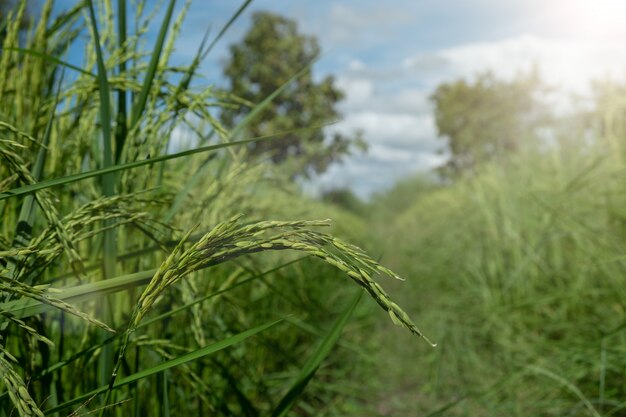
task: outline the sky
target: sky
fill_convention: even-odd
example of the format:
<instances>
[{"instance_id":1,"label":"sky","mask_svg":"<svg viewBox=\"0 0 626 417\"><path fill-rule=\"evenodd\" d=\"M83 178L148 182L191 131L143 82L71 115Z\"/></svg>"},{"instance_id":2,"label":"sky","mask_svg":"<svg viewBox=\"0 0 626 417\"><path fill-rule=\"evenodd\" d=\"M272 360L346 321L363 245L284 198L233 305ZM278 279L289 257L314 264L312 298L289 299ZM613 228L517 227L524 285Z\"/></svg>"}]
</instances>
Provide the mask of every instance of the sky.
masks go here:
<instances>
[{"instance_id":1,"label":"sky","mask_svg":"<svg viewBox=\"0 0 626 417\"><path fill-rule=\"evenodd\" d=\"M331 128L347 134L360 129L369 145L369 153L348 158L341 164L333 166L305 187L313 193L346 186L363 198L391 187L398 179L426 172L446 161L445 140L438 138L429 97L439 84L463 78L472 79L477 73L489 70L505 80L536 67L547 84L565 93L587 96L590 79L610 77L618 81L626 80L626 0L341 0L255 0L219 42L201 68L201 73L209 83L223 83L221 69L228 55L228 46L242 38L249 27L251 14L261 10L274 12L296 20L300 31L318 38L324 54L313 70L317 78L332 74L347 97L339 106L343 118ZM242 3L234 0L193 0L172 60L190 63L207 28L215 35ZM59 0L60 7L71 4L71 0Z\"/></svg>"}]
</instances>

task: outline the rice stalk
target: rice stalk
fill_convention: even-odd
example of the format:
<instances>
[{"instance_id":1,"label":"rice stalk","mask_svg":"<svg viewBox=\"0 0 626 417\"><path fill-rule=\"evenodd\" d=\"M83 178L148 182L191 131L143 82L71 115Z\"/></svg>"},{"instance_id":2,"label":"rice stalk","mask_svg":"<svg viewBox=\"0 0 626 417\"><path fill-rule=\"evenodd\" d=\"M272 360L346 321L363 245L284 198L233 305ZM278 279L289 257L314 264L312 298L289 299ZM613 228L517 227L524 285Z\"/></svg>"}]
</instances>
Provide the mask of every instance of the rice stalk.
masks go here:
<instances>
[{"instance_id":1,"label":"rice stalk","mask_svg":"<svg viewBox=\"0 0 626 417\"><path fill-rule=\"evenodd\" d=\"M49 224L54 228L56 237L69 257L71 266L76 274L80 276L84 268L82 259L76 250L66 230L60 221L58 211L52 202L52 198L46 190L35 194L35 199L40 207ZM0 142L0 159L3 159L12 171L19 176L20 180L28 184L34 184L38 182L32 175L30 171L26 168L28 165L15 151L16 146L11 142L10 146L3 146Z\"/></svg>"},{"instance_id":2,"label":"rice stalk","mask_svg":"<svg viewBox=\"0 0 626 417\"><path fill-rule=\"evenodd\" d=\"M21 417L30 417L35 416L40 417L44 417L44 413L39 408L32 398L24 382L17 372L14 371L12 365L4 357L10 357L0 344L0 369L1 377L7 389L10 399Z\"/></svg>"},{"instance_id":3,"label":"rice stalk","mask_svg":"<svg viewBox=\"0 0 626 417\"><path fill-rule=\"evenodd\" d=\"M223 263L259 252L294 250L319 258L364 287L397 323L422 336L419 330L374 280L377 274L399 277L370 258L357 247L309 228L328 225L328 221L302 221L266 222L257 220L269 217L276 180L263 164L249 163L244 152L232 152L235 147L285 134L280 132L261 138L239 139L242 127L285 89L288 83L255 107L233 132L227 132L215 117L215 110L239 102L209 86L191 84L201 61L251 1L245 1L212 42L202 42L191 66L171 66L168 61L190 2L175 17L174 0L163 3L165 15L157 41L148 53L143 45L150 25L145 1L134 1L134 16L124 16L125 2L118 1L119 19L117 23L112 1L84 1L55 18L50 1L22 49L15 39L7 44L1 59L9 64L0 67L0 160L0 270L1 312L7 349L19 359L14 373L29 383L30 394L39 402L48 401L48 414L127 384L139 384L140 380L178 366L188 391L201 390L198 409L233 415L243 403L230 402L228 389L234 389L260 412L272 401L263 402L259 394L246 392L252 382L261 393L272 384L262 379L260 370L288 362L273 359L257 367L251 365L243 382L237 381L239 368L232 363L190 365L173 356L197 343L202 352L184 359L191 362L212 350L203 348L209 340L219 347L234 343L230 335L240 326L257 331L250 318L270 314L271 309L230 314L235 295L212 306L211 325L199 303L259 278L240 279L244 268ZM157 413L160 407L155 391L175 407L192 408L189 392L174 392L167 376L159 388L147 380L124 392L136 397L136 415ZM105 337L90 326L63 320L66 312L110 331L120 320L129 321L122 338ZM168 144L176 129L187 127L195 147L169 153ZM67 53L87 30L93 31L80 66ZM115 367L99 382L93 363L111 361L106 349L120 349ZM107 317L106 324L91 317L94 301L115 292L115 303L94 316ZM306 350L300 335L289 329L285 350ZM236 290L246 294L239 302L254 305L256 292L268 292L265 286ZM259 356L238 346L231 356L252 365ZM30 397L18 397L19 384L14 381L12 401L28 413ZM169 321L187 323L190 317L192 325L171 334L163 331ZM26 218L31 230L15 241L15 225ZM191 235L198 219L215 226L206 233ZM236 212L250 212L251 224L242 224L238 217L229 218ZM267 263L253 271L275 270L275 258L267 258ZM67 80L57 77L64 67L76 70ZM321 292L318 276L312 275L307 285ZM205 274L190 275L213 266L208 280ZM132 377L114 381L119 370ZM124 414L105 405L98 411ZM39 209L43 216L21 216ZM162 357L170 368L154 365ZM46 347L53 343L57 350L51 355ZM81 383L71 381L80 369ZM12 392L0 394L5 404ZM185 311L189 316L174 318L175 314ZM123 21L135 19L134 29ZM276 342L268 335L267 347ZM117 106L109 99L116 93ZM128 345L135 351L124 355ZM106 263L104 274L97 266Z\"/></svg>"},{"instance_id":4,"label":"rice stalk","mask_svg":"<svg viewBox=\"0 0 626 417\"><path fill-rule=\"evenodd\" d=\"M11 323L17 326L24 331L30 336L34 339L47 345L54 348L54 343L46 337L39 334L35 329L28 325L23 321L15 317L12 313L4 311L0 311L0 315L6 319Z\"/></svg>"},{"instance_id":5,"label":"rice stalk","mask_svg":"<svg viewBox=\"0 0 626 417\"><path fill-rule=\"evenodd\" d=\"M51 306L76 316L109 332L114 333L116 332L106 324L96 319L77 309L73 306L57 298L50 295L50 291L30 286L9 278L0 274L0 290L6 294L11 294L18 295L32 299Z\"/></svg>"}]
</instances>

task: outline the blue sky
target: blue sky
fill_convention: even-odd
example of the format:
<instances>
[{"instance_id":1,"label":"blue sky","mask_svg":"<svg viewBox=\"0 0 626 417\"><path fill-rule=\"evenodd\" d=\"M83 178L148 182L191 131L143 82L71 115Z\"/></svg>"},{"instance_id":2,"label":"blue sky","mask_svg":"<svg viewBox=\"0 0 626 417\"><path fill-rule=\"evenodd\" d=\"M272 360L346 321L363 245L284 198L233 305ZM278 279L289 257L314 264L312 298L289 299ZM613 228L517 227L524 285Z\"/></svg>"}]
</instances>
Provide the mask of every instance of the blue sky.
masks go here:
<instances>
[{"instance_id":1,"label":"blue sky","mask_svg":"<svg viewBox=\"0 0 626 417\"><path fill-rule=\"evenodd\" d=\"M437 137L428 97L440 83L473 76L488 69L507 79L536 65L546 82L564 92L586 95L589 79L607 76L623 81L626 70L626 1L620 0L348 0L255 0L214 50L202 67L202 73L208 82L222 83L221 66L227 56L228 45L241 39L249 26L251 13L260 10L268 10L296 20L302 32L318 37L324 54L314 69L317 76L334 75L347 96L340 107L344 119L332 128L349 133L357 129L363 130L370 147L368 154L349 158L343 164L334 166L306 187L313 192L334 187L349 187L363 197L391 186L399 178L419 172L426 172L445 160L445 141ZM193 0L173 59L185 63L191 59L206 29L210 26L214 35L242 3L232 0ZM563 106L562 98L555 98L555 106ZM69 0L60 0L60 7L73 3Z\"/></svg>"}]
</instances>

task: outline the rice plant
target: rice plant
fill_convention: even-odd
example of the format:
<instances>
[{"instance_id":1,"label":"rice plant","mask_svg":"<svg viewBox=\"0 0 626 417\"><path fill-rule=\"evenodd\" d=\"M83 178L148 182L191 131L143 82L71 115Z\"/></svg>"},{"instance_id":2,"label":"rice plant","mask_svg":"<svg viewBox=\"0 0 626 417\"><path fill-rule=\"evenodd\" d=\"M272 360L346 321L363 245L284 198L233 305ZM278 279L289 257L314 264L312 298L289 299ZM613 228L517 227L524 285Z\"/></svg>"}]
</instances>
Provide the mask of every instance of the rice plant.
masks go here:
<instances>
[{"instance_id":1,"label":"rice plant","mask_svg":"<svg viewBox=\"0 0 626 417\"><path fill-rule=\"evenodd\" d=\"M114 2L85 0L59 15L53 15L52 1L47 1L21 44L18 34L27 3L23 0L8 18L0 59L0 299L1 327L0 363L3 386L0 409L2 415L164 415L285 415L295 406L304 414L315 414L320 399L297 401L332 349L361 298L345 287L325 288L340 274L362 287L394 321L420 337L422 333L374 279L380 275L399 278L360 249L318 229L329 226L330 220L266 220L262 217L289 211L275 206L281 179L264 165L247 159L243 144L272 138L240 138L244 126L290 83L284 85L262 102L229 133L214 117L220 107L237 105L238 99L194 82L200 63L236 17L251 3L246 1L210 44L206 36L189 66L179 67L168 63L190 2L178 6L174 0L161 4L163 16L156 39L146 46L148 28L156 23L144 0ZM287 299L310 288L344 306L336 316L309 300L292 311L308 311L315 322L303 323L282 313L287 307L276 308L276 293ZM293 267L310 263L312 257L333 268L322 271L329 279ZM69 63L67 51L84 45L83 63ZM193 137L193 148L185 150L177 140L185 132ZM329 371L341 372L349 366L335 364ZM299 253L306 258L295 258L282 252ZM329 326L329 317L339 317Z\"/></svg>"}]
</instances>

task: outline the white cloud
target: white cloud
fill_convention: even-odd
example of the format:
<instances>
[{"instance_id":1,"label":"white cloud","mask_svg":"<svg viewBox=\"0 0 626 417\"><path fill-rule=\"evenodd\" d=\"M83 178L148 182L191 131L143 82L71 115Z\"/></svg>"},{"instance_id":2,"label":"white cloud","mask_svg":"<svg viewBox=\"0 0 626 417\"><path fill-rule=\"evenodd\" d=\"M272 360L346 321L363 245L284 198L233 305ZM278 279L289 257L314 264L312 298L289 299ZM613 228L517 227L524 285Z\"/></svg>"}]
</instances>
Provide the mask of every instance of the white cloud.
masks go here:
<instances>
[{"instance_id":1,"label":"white cloud","mask_svg":"<svg viewBox=\"0 0 626 417\"><path fill-rule=\"evenodd\" d=\"M578 93L587 93L590 79L611 76L622 79L626 68L626 57L623 53L623 45L604 42L582 42L548 39L530 35L524 35L499 41L470 44L442 50L433 54L422 54L408 58L404 62L404 67L426 73L436 71L437 75L433 81L438 83L461 77L470 77L479 72L490 70L500 77L510 79L522 72L527 72L536 66L543 78L553 86Z\"/></svg>"},{"instance_id":2,"label":"white cloud","mask_svg":"<svg viewBox=\"0 0 626 417\"><path fill-rule=\"evenodd\" d=\"M383 146L373 145L368 154L352 158L344 164L332 165L329 170L315 180L314 184L309 184L308 190L313 193L334 188L351 188L360 198L367 198L375 192L387 189L402 177L420 172L425 172L439 165L445 160L445 156L436 154L429 151L401 150L396 150Z\"/></svg>"},{"instance_id":3,"label":"white cloud","mask_svg":"<svg viewBox=\"0 0 626 417\"><path fill-rule=\"evenodd\" d=\"M337 78L337 86L346 94L346 99L343 104L349 108L356 107L362 103L370 100L373 92L373 82L364 78L344 78Z\"/></svg>"},{"instance_id":4,"label":"white cloud","mask_svg":"<svg viewBox=\"0 0 626 417\"><path fill-rule=\"evenodd\" d=\"M354 59L350 61L349 66L349 70L354 71L358 71L363 70L367 67L366 66L362 61L355 59Z\"/></svg>"},{"instance_id":5,"label":"white cloud","mask_svg":"<svg viewBox=\"0 0 626 417\"><path fill-rule=\"evenodd\" d=\"M356 130L362 130L366 139L369 143L396 147L434 150L435 146L431 143L436 136L436 132L432 115L415 113L414 115L385 113L373 111L364 111L350 114L333 128L338 131L347 134Z\"/></svg>"},{"instance_id":6,"label":"white cloud","mask_svg":"<svg viewBox=\"0 0 626 417\"><path fill-rule=\"evenodd\" d=\"M390 96L384 103L385 108L390 112L399 113L421 113L430 112L431 108L431 105L429 101L429 93L416 89L406 89L398 93Z\"/></svg>"},{"instance_id":7,"label":"white cloud","mask_svg":"<svg viewBox=\"0 0 626 417\"><path fill-rule=\"evenodd\" d=\"M398 92L376 91L375 85L385 85L385 76L378 80L378 75L373 77L366 74L356 74L348 73L337 78L337 86L344 92L346 97L340 104L341 111L346 114L350 114L358 112L369 111L380 113L385 113L411 115L427 113L431 112L431 104L429 101L429 92L420 89L407 87Z\"/></svg>"}]
</instances>

